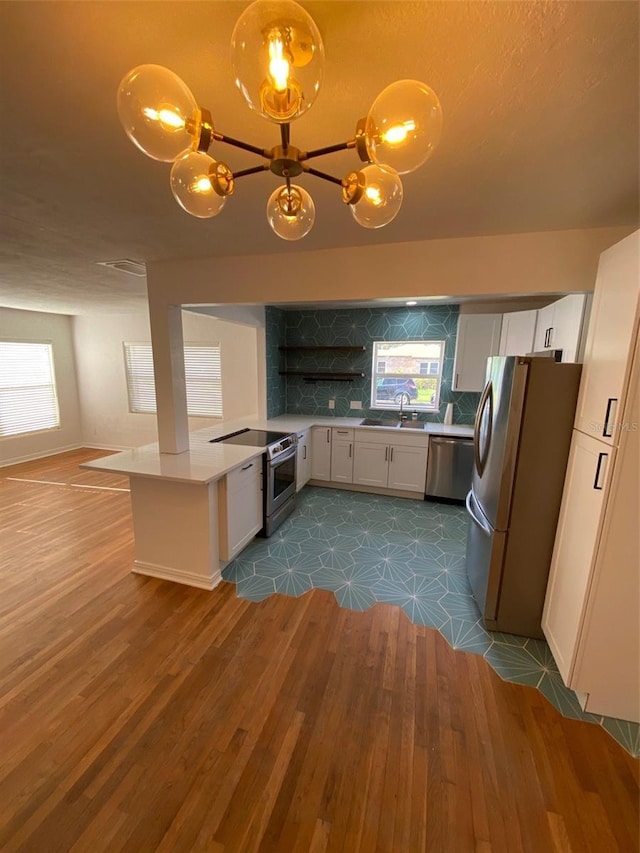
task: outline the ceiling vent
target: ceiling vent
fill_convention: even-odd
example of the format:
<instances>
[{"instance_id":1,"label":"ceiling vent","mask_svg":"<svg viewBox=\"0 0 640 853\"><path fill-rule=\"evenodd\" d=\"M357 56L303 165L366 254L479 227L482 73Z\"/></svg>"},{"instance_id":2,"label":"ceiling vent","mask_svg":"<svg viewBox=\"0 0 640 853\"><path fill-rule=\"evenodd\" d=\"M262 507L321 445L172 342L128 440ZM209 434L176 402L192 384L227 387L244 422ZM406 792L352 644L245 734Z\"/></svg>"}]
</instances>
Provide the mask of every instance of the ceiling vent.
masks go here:
<instances>
[{"instance_id":1,"label":"ceiling vent","mask_svg":"<svg viewBox=\"0 0 640 853\"><path fill-rule=\"evenodd\" d=\"M146 268L144 263L142 262L129 259L120 259L118 260L98 262L98 265L104 266L132 275L140 277L146 277Z\"/></svg>"}]
</instances>

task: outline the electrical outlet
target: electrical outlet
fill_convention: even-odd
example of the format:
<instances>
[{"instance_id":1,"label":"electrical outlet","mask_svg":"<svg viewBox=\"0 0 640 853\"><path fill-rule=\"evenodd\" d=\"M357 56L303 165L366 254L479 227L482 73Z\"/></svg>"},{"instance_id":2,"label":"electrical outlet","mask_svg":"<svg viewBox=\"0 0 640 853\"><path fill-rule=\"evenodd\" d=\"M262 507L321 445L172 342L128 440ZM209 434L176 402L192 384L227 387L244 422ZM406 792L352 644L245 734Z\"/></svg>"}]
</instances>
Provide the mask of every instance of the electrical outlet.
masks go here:
<instances>
[{"instance_id":1,"label":"electrical outlet","mask_svg":"<svg viewBox=\"0 0 640 853\"><path fill-rule=\"evenodd\" d=\"M331 399L328 402L328 408L331 410L335 409L335 400Z\"/></svg>"},{"instance_id":2,"label":"electrical outlet","mask_svg":"<svg viewBox=\"0 0 640 853\"><path fill-rule=\"evenodd\" d=\"M350 404L350 408L354 410L361 410L362 408L362 402L360 401L351 401Z\"/></svg>"}]
</instances>

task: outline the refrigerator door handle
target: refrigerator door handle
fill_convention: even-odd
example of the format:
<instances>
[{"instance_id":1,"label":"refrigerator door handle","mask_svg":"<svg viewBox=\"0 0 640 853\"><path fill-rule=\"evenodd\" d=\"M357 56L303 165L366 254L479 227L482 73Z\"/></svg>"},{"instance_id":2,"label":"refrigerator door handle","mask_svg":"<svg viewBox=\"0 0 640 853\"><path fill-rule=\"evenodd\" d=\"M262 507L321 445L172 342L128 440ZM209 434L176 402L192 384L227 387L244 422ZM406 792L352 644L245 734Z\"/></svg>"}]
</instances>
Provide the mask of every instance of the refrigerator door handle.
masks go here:
<instances>
[{"instance_id":1,"label":"refrigerator door handle","mask_svg":"<svg viewBox=\"0 0 640 853\"><path fill-rule=\"evenodd\" d=\"M483 473L489 451L492 435L493 413L493 388L490 380L485 387L477 410L474 428L474 453L476 470L479 477L481 477ZM489 413L487 430L485 447L483 453L480 445L480 429L483 417L484 410L487 405L489 406Z\"/></svg>"},{"instance_id":2,"label":"refrigerator door handle","mask_svg":"<svg viewBox=\"0 0 640 853\"><path fill-rule=\"evenodd\" d=\"M608 453L602 452L598 454L598 458L594 480L593 489L598 490L603 490L604 484L604 480L606 477L606 466L605 470L602 484L599 484L601 470L603 461L608 459Z\"/></svg>"},{"instance_id":3,"label":"refrigerator door handle","mask_svg":"<svg viewBox=\"0 0 640 853\"><path fill-rule=\"evenodd\" d=\"M474 523L484 531L487 535L491 535L491 529L486 520L479 518L474 511L473 504L473 494L471 489L466 496L465 503L467 511L473 523Z\"/></svg>"}]
</instances>

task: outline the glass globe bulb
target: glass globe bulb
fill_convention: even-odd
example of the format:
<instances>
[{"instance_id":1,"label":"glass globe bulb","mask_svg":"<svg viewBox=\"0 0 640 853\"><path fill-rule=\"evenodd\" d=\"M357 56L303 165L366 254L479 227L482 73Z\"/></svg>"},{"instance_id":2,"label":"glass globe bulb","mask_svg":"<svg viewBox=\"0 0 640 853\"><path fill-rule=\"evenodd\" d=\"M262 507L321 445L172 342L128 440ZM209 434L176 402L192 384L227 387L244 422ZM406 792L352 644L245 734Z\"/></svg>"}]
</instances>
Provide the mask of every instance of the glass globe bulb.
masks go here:
<instances>
[{"instance_id":1,"label":"glass globe bulb","mask_svg":"<svg viewBox=\"0 0 640 853\"><path fill-rule=\"evenodd\" d=\"M154 159L170 163L185 149L197 146L200 133L200 111L193 95L184 82L175 74L163 66L147 64L138 66L129 72L120 83L117 95L117 106L119 118L127 135L139 149Z\"/></svg>"},{"instance_id":2,"label":"glass globe bulb","mask_svg":"<svg viewBox=\"0 0 640 853\"><path fill-rule=\"evenodd\" d=\"M321 36L315 22L304 9L292 0L255 0L238 19L233 32L231 42L233 70L236 84L250 108L269 120L279 123L289 122L305 113L312 105L318 93L324 69L324 49Z\"/></svg>"},{"instance_id":3,"label":"glass globe bulb","mask_svg":"<svg viewBox=\"0 0 640 853\"><path fill-rule=\"evenodd\" d=\"M415 170L430 157L438 143L442 128L442 110L437 96L426 84L413 80L402 80L393 83L384 89L376 98L367 116L365 126L365 137L367 152L371 161L377 164L389 166L401 175Z\"/></svg>"},{"instance_id":4,"label":"glass globe bulb","mask_svg":"<svg viewBox=\"0 0 640 853\"><path fill-rule=\"evenodd\" d=\"M401 180L396 172L387 168L373 164L365 167L360 171L364 184L361 195L358 201L349 205L353 216L358 223L364 227L373 229L385 226L395 218L401 207L403 196L403 189Z\"/></svg>"},{"instance_id":5,"label":"glass globe bulb","mask_svg":"<svg viewBox=\"0 0 640 853\"><path fill-rule=\"evenodd\" d=\"M191 150L187 150L177 157L171 169L170 182L172 192L179 205L188 213L199 218L210 218L215 216L222 210L227 197L216 192L212 177L215 173L216 161L207 154Z\"/></svg>"},{"instance_id":6,"label":"glass globe bulb","mask_svg":"<svg viewBox=\"0 0 640 853\"><path fill-rule=\"evenodd\" d=\"M288 189L286 185L275 190L269 198L267 205L267 219L273 231L281 238L290 241L295 241L307 235L315 222L315 205L309 193L301 187L293 184Z\"/></svg>"}]
</instances>

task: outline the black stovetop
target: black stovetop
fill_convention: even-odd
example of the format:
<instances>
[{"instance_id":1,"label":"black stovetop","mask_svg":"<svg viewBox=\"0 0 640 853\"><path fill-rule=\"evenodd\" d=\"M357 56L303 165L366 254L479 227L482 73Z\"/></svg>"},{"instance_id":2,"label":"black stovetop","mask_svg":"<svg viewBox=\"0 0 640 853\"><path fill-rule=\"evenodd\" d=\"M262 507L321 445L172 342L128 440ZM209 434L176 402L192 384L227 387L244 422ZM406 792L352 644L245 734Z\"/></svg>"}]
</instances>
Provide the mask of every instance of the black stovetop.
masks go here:
<instances>
[{"instance_id":1,"label":"black stovetop","mask_svg":"<svg viewBox=\"0 0 640 853\"><path fill-rule=\"evenodd\" d=\"M219 442L260 447L265 447L278 442L291 434L272 431L245 429L231 434L210 440L211 443L219 443Z\"/></svg>"}]
</instances>

